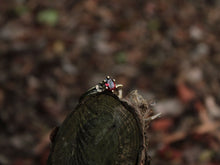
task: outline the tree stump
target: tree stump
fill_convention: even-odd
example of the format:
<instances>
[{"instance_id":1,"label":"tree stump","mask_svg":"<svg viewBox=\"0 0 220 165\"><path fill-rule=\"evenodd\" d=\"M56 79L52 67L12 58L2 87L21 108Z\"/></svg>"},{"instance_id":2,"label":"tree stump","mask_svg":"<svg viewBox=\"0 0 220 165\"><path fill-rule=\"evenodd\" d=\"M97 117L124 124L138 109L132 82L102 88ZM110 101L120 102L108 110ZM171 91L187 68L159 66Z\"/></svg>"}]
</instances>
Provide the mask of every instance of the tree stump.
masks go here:
<instances>
[{"instance_id":1,"label":"tree stump","mask_svg":"<svg viewBox=\"0 0 220 165\"><path fill-rule=\"evenodd\" d=\"M104 92L88 95L81 99L77 106L67 117L61 125L52 139L52 143L51 152L48 159L48 165L123 165L146 165L150 162L147 153L146 134L147 136L146 128L148 124L146 119L150 117L151 111L146 100L145 100L135 91L131 92L126 98L120 99L111 92L105 90Z\"/></svg>"}]
</instances>

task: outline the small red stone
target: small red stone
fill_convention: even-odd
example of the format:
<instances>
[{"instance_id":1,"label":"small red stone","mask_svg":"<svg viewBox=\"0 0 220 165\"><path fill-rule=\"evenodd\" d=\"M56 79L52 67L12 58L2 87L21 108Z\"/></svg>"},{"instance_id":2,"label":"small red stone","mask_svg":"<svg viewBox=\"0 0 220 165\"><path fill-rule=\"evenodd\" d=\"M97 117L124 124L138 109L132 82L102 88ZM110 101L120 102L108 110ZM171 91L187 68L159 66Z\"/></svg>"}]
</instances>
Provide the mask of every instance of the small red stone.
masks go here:
<instances>
[{"instance_id":1,"label":"small red stone","mask_svg":"<svg viewBox=\"0 0 220 165\"><path fill-rule=\"evenodd\" d=\"M116 89L116 85L114 81L111 79L106 79L106 81L105 86L108 87L108 90L115 90Z\"/></svg>"}]
</instances>

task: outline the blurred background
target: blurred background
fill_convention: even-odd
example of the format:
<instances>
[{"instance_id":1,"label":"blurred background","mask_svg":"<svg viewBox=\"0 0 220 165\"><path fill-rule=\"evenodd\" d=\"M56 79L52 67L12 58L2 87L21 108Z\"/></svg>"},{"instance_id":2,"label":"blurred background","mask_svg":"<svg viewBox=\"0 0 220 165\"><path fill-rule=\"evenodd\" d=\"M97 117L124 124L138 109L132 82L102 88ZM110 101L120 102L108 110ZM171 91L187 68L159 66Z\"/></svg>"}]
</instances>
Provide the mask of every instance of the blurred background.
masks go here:
<instances>
[{"instance_id":1,"label":"blurred background","mask_svg":"<svg viewBox=\"0 0 220 165\"><path fill-rule=\"evenodd\" d=\"M7 165L45 165L50 149L49 135L53 127L60 124L76 105L82 93L104 79L107 74L114 77L117 82L124 85L124 95L128 94L131 90L136 89L147 99L153 99L157 102L154 107L155 113L162 112L162 118L153 121L149 129L149 153L152 158L152 165L220 165L220 66L220 0L190 0L186 1L166 0L80 0L0 0L0 149L0 164Z\"/></svg>"}]
</instances>

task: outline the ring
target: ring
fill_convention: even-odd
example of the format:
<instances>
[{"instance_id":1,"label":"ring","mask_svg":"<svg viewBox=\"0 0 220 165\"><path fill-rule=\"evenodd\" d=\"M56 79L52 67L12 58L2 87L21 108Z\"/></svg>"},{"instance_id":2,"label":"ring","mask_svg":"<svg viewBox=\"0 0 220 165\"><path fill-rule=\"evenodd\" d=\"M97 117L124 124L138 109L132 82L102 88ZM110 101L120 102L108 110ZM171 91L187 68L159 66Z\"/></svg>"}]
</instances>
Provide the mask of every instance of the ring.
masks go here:
<instances>
[{"instance_id":1,"label":"ring","mask_svg":"<svg viewBox=\"0 0 220 165\"><path fill-rule=\"evenodd\" d=\"M110 78L110 76L106 76L106 77L103 81L99 83L95 86L91 88L86 92L84 93L80 99L81 100L84 96L93 94L103 92L107 90L110 91L115 94L120 98L122 98L122 89L123 85L121 84L117 84L115 83L115 79Z\"/></svg>"}]
</instances>

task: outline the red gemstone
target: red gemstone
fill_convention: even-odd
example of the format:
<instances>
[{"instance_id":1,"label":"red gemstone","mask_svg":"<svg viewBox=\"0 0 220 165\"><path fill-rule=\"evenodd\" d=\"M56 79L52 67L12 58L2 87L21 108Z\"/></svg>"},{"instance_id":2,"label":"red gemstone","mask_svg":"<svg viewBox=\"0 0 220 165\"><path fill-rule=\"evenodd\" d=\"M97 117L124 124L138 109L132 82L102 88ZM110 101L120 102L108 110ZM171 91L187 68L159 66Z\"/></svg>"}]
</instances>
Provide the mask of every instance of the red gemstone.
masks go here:
<instances>
[{"instance_id":1,"label":"red gemstone","mask_svg":"<svg viewBox=\"0 0 220 165\"><path fill-rule=\"evenodd\" d=\"M111 79L106 79L106 81L105 86L108 87L108 90L115 90L116 89L116 85L114 81Z\"/></svg>"}]
</instances>

